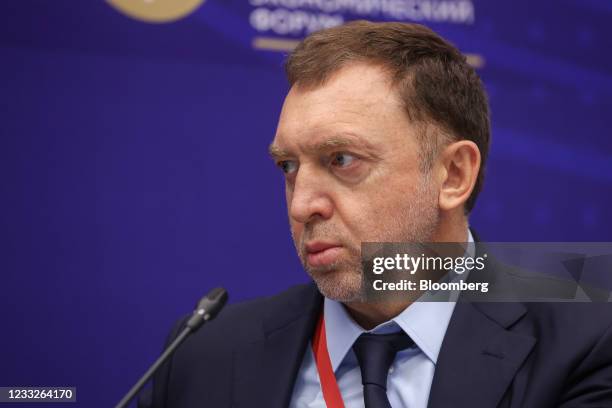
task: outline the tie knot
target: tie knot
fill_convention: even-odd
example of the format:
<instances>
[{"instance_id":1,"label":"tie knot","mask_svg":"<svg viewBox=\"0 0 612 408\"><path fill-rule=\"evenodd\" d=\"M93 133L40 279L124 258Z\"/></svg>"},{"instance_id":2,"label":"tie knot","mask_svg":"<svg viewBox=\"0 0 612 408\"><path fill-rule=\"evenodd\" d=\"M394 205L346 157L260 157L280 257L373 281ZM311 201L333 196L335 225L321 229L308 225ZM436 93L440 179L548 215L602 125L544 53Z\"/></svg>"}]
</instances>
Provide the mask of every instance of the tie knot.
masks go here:
<instances>
[{"instance_id":1,"label":"tie knot","mask_svg":"<svg viewBox=\"0 0 612 408\"><path fill-rule=\"evenodd\" d=\"M361 372L363 385L370 384L374 384L386 390L387 374L389 369L397 353L402 350L410 347L415 343L403 332L388 334L378 334L364 333L357 339L353 346L353 350L358 360Z\"/></svg>"}]
</instances>

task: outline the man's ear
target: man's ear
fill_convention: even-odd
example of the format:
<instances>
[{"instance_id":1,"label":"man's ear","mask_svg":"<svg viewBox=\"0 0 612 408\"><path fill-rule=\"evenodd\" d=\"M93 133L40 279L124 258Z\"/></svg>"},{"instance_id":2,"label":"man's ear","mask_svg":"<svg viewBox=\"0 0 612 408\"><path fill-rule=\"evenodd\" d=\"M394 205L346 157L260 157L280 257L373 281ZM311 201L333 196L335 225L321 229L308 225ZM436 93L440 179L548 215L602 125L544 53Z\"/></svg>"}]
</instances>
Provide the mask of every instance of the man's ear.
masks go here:
<instances>
[{"instance_id":1,"label":"man's ear","mask_svg":"<svg viewBox=\"0 0 612 408\"><path fill-rule=\"evenodd\" d=\"M439 200L439 205L440 209L448 211L464 205L472 192L476 182L481 163L480 151L474 142L466 140L460 140L446 146L439 156L439 164L442 176L440 187Z\"/></svg>"}]
</instances>

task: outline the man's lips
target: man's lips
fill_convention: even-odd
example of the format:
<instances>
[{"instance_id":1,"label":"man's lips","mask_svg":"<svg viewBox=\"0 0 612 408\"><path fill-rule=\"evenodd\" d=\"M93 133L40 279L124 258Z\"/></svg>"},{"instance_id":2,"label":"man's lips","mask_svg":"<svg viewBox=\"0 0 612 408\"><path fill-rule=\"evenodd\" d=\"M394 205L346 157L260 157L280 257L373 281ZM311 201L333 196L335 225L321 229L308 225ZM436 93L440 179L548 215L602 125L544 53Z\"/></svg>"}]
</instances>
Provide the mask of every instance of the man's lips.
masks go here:
<instances>
[{"instance_id":1,"label":"man's lips","mask_svg":"<svg viewBox=\"0 0 612 408\"><path fill-rule=\"evenodd\" d=\"M342 250L342 246L340 244L321 241L311 241L305 245L307 263L311 266L326 266L335 262L338 258Z\"/></svg>"}]
</instances>

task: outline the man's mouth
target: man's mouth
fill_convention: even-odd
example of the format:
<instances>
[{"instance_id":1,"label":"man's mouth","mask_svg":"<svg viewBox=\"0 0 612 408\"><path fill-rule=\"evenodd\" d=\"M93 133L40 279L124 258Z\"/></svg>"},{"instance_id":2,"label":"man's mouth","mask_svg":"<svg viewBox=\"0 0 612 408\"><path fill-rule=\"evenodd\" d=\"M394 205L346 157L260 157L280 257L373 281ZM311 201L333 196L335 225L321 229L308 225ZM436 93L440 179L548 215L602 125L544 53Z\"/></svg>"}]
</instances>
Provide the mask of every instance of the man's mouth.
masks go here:
<instances>
[{"instance_id":1,"label":"man's mouth","mask_svg":"<svg viewBox=\"0 0 612 408\"><path fill-rule=\"evenodd\" d=\"M337 261L342 250L342 246L340 244L322 241L312 241L305 244L306 254L306 260L309 265L315 267L327 266Z\"/></svg>"}]
</instances>

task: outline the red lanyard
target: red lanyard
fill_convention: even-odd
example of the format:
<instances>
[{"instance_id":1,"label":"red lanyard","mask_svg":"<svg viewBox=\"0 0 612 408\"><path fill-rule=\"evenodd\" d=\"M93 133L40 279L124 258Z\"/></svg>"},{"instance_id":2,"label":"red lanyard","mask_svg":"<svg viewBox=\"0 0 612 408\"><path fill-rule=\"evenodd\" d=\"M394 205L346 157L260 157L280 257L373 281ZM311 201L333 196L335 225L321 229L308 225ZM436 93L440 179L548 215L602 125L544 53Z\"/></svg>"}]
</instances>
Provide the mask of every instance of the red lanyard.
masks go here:
<instances>
[{"instance_id":1,"label":"red lanyard","mask_svg":"<svg viewBox=\"0 0 612 408\"><path fill-rule=\"evenodd\" d=\"M342 397L333 371L328 351L326 338L325 325L323 313L321 313L312 342L312 348L320 379L323 396L328 408L344 408Z\"/></svg>"}]
</instances>

